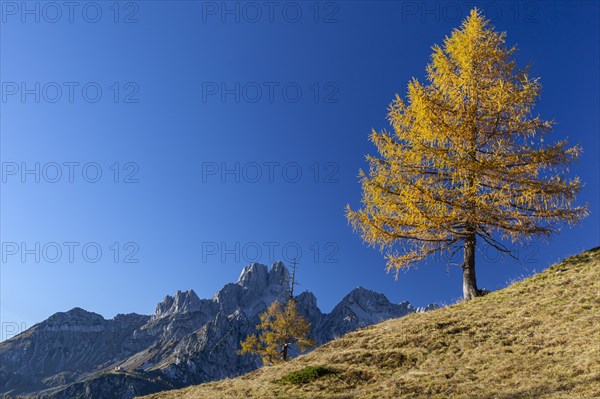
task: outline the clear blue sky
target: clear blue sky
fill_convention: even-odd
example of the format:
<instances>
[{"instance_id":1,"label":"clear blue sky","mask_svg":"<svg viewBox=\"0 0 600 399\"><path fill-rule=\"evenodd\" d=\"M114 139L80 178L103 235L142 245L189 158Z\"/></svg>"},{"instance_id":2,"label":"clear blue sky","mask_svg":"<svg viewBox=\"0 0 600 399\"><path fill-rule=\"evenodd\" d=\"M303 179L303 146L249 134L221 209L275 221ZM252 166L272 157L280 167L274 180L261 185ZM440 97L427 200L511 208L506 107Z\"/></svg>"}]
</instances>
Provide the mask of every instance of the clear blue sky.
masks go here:
<instances>
[{"instance_id":1,"label":"clear blue sky","mask_svg":"<svg viewBox=\"0 0 600 399\"><path fill-rule=\"evenodd\" d=\"M449 302L461 296L460 267L438 259L395 278L386 272L382 254L362 244L344 219L345 204L359 205L361 192L356 176L366 154L375 152L367 137L371 129L387 128L386 109L396 92L404 96L407 82L413 76L422 79L431 51L468 13L471 3L385 1L245 3L184 1L88 2L71 7L58 3L2 1L0 50L2 191L1 196L1 312L4 339L10 322L30 326L56 312L78 306L110 317L123 312L152 313L157 302L177 290L194 289L200 297L211 297L223 284L236 280L242 267L254 259L270 265L274 259L288 259L301 249L300 288L315 292L321 310L328 311L349 291L359 285L384 293L394 302L408 300L419 307L432 302ZM532 2L484 2L479 4L498 30L508 31L508 43L519 45L519 65L532 64L532 75L541 77L544 90L537 110L543 117L556 119L555 140L567 136L585 149L581 160L571 169L587 183L579 202L588 202L592 213L580 226L566 229L549 244L536 242L521 250L521 264L492 252L478 256L478 285L493 290L520 275L542 270L563 257L599 245L599 6L597 2Z\"/></svg>"}]
</instances>

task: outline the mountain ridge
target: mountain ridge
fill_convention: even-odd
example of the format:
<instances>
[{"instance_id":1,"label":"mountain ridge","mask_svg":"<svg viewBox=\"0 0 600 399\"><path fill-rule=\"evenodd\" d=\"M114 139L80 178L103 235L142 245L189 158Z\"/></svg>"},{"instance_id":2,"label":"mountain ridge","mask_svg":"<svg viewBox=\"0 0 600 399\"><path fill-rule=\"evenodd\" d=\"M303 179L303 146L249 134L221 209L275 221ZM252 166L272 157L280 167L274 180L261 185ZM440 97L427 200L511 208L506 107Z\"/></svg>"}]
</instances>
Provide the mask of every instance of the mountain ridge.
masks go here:
<instances>
[{"instance_id":1,"label":"mountain ridge","mask_svg":"<svg viewBox=\"0 0 600 399\"><path fill-rule=\"evenodd\" d=\"M137 395L235 376L258 368L262 364L257 356L239 356L236 352L240 341L253 332L259 321L259 314L265 311L274 300L285 301L289 296L290 273L284 264L278 261L270 267L259 263L249 264L243 268L236 283L227 283L209 299L201 299L192 289L165 296L157 305L152 315L120 314L111 319L77 307L65 312L58 312L15 337L0 343L0 395L24 395L34 398L95 398L100 396L118 399L129 399ZM351 290L329 313L322 313L317 304L317 297L308 290L295 296L299 311L311 324L311 336L320 345L357 328L394 317L401 317L417 310L407 302L393 304L384 295L362 287Z\"/></svg>"}]
</instances>

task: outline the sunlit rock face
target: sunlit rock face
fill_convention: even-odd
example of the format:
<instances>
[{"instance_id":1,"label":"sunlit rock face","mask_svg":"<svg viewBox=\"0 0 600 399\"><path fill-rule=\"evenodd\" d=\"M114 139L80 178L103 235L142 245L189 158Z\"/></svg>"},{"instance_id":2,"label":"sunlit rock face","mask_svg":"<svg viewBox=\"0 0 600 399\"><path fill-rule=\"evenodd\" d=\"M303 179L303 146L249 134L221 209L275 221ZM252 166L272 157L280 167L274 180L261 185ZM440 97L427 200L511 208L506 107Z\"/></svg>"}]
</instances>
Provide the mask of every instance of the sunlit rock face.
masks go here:
<instances>
[{"instance_id":1,"label":"sunlit rock face","mask_svg":"<svg viewBox=\"0 0 600 399\"><path fill-rule=\"evenodd\" d=\"M90 399L103 398L128 399L148 393L240 375L261 366L260 359L249 355L241 356L237 354L240 343L248 335L254 332L260 316L275 300L285 303L290 295L290 273L282 262L276 262L270 267L257 263L246 266L235 283L228 283L210 299L200 299L194 291L178 291L173 295L168 295L157 305L153 316L133 315L119 315L109 321L97 314L76 308L64 313L58 313L17 336L0 344L0 394L29 394L33 397L63 399ZM401 317L416 310L407 302L393 304L384 295L359 287L344 297L331 313L325 314L318 308L316 295L307 291L294 297L300 313L311 323L311 336L319 345L353 330L391 318ZM417 311L431 310L432 305ZM291 349L291 356L297 355L297 351Z\"/></svg>"}]
</instances>

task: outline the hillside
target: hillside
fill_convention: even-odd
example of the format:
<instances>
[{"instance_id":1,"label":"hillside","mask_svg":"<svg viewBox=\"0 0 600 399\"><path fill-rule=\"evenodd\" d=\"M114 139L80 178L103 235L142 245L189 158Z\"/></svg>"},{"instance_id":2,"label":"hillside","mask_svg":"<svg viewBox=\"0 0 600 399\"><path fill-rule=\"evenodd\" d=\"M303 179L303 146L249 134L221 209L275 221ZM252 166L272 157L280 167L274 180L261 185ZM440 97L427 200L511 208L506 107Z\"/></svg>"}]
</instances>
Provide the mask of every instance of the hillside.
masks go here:
<instances>
[{"instance_id":1,"label":"hillside","mask_svg":"<svg viewBox=\"0 0 600 399\"><path fill-rule=\"evenodd\" d=\"M346 335L328 343L311 353L279 366L265 367L240 377L146 396L145 399L256 398L449 398L509 399L530 398L600 398L600 247L569 258L530 278L472 301L425 313L417 313L384 322Z\"/></svg>"}]
</instances>

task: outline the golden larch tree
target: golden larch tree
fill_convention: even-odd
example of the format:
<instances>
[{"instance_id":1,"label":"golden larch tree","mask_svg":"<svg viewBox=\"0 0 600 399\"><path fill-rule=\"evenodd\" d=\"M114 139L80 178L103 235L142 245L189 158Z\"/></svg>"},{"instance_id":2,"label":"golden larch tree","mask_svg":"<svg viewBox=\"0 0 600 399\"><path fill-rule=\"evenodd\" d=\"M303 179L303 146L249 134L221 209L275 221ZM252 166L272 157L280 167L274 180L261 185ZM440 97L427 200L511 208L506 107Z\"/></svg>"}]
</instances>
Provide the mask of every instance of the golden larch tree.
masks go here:
<instances>
[{"instance_id":1,"label":"golden larch tree","mask_svg":"<svg viewBox=\"0 0 600 399\"><path fill-rule=\"evenodd\" d=\"M458 29L445 39L442 46L434 46L430 64L426 67L427 85L413 78L409 83L406 102L397 95L389 108L388 118L393 131L372 132L370 139L378 149L379 157L367 156L370 168L367 174L361 170L359 175L362 185L362 209L356 211L347 206L347 219L360 232L364 241L386 253L388 271L407 268L435 253L447 251L451 254L463 249L463 292L465 301L478 295L475 272L475 251L478 240L499 250L511 253L501 241L506 238L516 242L537 236L545 238L558 231L561 223L575 223L587 215L587 206L572 206L582 184L578 178L567 179L568 166L581 152L580 146L568 147L566 139L549 144L545 140L554 123L533 115L532 109L540 94L541 82L528 76L528 68L518 69L513 59L515 48L505 46L505 33L497 33L479 11L474 9Z\"/></svg>"},{"instance_id":2,"label":"golden larch tree","mask_svg":"<svg viewBox=\"0 0 600 399\"><path fill-rule=\"evenodd\" d=\"M279 363L287 360L290 346L295 345L301 351L305 351L316 344L309 338L310 323L303 318L299 313L294 300L290 299L283 307L276 299L268 309L268 310L260 315L260 323L257 327L259 334L249 335L241 344L240 354L250 353L260 355L264 365L270 365Z\"/></svg>"}]
</instances>

